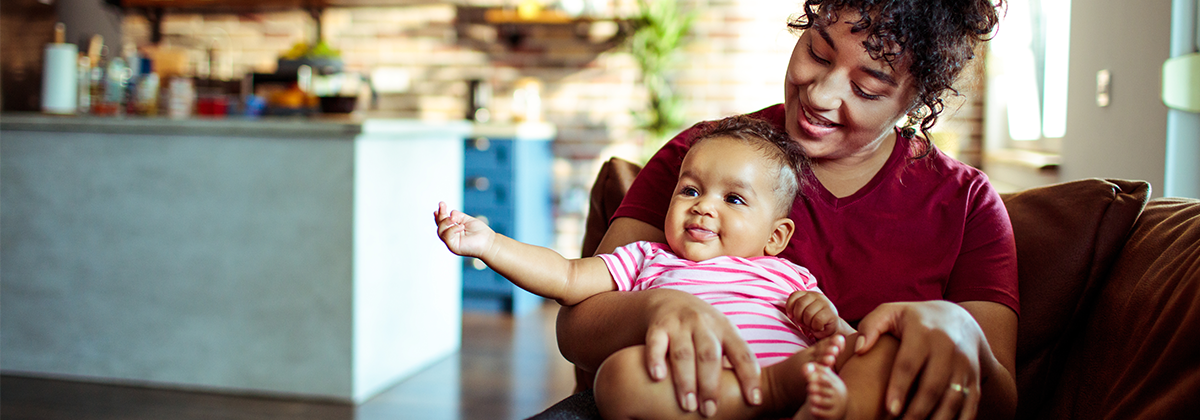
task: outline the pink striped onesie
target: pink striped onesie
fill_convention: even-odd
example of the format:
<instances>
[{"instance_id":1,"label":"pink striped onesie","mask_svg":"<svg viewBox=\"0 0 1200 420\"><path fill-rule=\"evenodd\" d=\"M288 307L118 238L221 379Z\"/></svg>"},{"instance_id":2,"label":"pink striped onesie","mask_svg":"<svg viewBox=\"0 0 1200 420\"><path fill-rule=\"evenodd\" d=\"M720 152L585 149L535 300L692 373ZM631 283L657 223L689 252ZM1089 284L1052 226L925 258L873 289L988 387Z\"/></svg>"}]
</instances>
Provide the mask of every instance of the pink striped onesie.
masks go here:
<instances>
[{"instance_id":1,"label":"pink striped onesie","mask_svg":"<svg viewBox=\"0 0 1200 420\"><path fill-rule=\"evenodd\" d=\"M694 262L676 256L665 243L634 242L616 249L613 254L597 255L604 260L620 291L636 291L660 288L668 288L688 292L706 301L724 313L738 329L763 367L779 362L814 342L785 315L787 298L795 291L819 291L816 281L807 269L783 259L769 256L750 258L723 256L700 262Z\"/></svg>"}]
</instances>

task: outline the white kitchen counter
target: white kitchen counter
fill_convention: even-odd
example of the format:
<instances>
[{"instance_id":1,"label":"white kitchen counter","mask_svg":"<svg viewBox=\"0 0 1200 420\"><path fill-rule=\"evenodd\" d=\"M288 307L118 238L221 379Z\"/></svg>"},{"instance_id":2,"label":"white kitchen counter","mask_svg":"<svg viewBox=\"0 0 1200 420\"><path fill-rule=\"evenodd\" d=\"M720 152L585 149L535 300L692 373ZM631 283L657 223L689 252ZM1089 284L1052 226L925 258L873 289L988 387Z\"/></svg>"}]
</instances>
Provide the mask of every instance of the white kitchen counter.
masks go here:
<instances>
[{"instance_id":1,"label":"white kitchen counter","mask_svg":"<svg viewBox=\"0 0 1200 420\"><path fill-rule=\"evenodd\" d=\"M438 200L462 206L463 140L472 128L464 122L428 122L408 120L200 119L61 117L4 114L0 116L0 264L2 268L0 367L4 373L195 389L361 402L431 363L454 353L460 345L461 263L438 240L431 216Z\"/></svg>"}]
</instances>

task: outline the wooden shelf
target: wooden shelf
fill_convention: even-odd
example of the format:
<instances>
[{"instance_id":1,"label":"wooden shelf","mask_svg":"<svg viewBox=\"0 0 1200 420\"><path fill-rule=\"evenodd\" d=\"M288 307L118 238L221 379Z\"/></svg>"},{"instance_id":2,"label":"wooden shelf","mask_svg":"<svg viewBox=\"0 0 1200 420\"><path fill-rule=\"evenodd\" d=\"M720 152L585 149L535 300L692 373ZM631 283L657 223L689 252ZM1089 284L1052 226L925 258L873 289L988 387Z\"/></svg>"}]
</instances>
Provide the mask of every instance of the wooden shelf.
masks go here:
<instances>
[{"instance_id":1,"label":"wooden shelf","mask_svg":"<svg viewBox=\"0 0 1200 420\"><path fill-rule=\"evenodd\" d=\"M182 10L206 12L220 12L266 10L319 8L328 7L329 0L265 0L249 1L227 0L121 0L121 6L131 8L168 9L173 10Z\"/></svg>"},{"instance_id":2,"label":"wooden shelf","mask_svg":"<svg viewBox=\"0 0 1200 420\"><path fill-rule=\"evenodd\" d=\"M242 0L109 0L122 6L136 8L157 8L203 12L214 12L272 10L339 7L372 7L405 6L414 4L413 0L254 0L250 1Z\"/></svg>"},{"instance_id":3,"label":"wooden shelf","mask_svg":"<svg viewBox=\"0 0 1200 420\"><path fill-rule=\"evenodd\" d=\"M571 17L559 11L543 10L532 16L523 16L513 9L467 6L459 5L456 9L455 25L459 43L488 53L494 61L520 66L536 60L540 65L576 66L591 61L600 53L618 47L633 30L631 21L619 19L599 19L587 17Z\"/></svg>"},{"instance_id":4,"label":"wooden shelf","mask_svg":"<svg viewBox=\"0 0 1200 420\"><path fill-rule=\"evenodd\" d=\"M576 20L562 12L549 10L543 10L531 16L522 16L517 10L493 8L484 10L484 19L487 23L496 24L567 24L574 23Z\"/></svg>"}]
</instances>

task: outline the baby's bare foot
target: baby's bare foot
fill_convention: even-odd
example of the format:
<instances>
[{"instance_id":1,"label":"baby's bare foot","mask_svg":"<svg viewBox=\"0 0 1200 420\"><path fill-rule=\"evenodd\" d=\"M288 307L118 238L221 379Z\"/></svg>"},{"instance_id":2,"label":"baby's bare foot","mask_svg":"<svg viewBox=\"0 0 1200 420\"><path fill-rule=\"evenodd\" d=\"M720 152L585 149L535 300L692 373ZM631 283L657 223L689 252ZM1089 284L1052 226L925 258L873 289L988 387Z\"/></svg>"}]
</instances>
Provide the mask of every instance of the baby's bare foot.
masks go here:
<instances>
[{"instance_id":1,"label":"baby's bare foot","mask_svg":"<svg viewBox=\"0 0 1200 420\"><path fill-rule=\"evenodd\" d=\"M845 384L829 367L813 363L805 364L804 372L808 383L807 392L807 399L804 405L795 416L795 420L820 419L841 419L845 417L848 405L847 390Z\"/></svg>"},{"instance_id":2,"label":"baby's bare foot","mask_svg":"<svg viewBox=\"0 0 1200 420\"><path fill-rule=\"evenodd\" d=\"M814 344L809 348L812 362L830 368L834 367L838 356L843 350L846 344L845 337L840 335L835 335L821 340Z\"/></svg>"},{"instance_id":3,"label":"baby's bare foot","mask_svg":"<svg viewBox=\"0 0 1200 420\"><path fill-rule=\"evenodd\" d=\"M764 382L771 384L764 389L765 394L763 401L767 401L773 412L785 412L789 413L800 408L799 402L807 399L809 385L807 380L808 374L805 366L810 365L821 366L833 370L838 357L846 347L846 337L839 335L835 335L821 340L809 347L800 350L783 361L763 369ZM801 412L808 412L806 408Z\"/></svg>"}]
</instances>

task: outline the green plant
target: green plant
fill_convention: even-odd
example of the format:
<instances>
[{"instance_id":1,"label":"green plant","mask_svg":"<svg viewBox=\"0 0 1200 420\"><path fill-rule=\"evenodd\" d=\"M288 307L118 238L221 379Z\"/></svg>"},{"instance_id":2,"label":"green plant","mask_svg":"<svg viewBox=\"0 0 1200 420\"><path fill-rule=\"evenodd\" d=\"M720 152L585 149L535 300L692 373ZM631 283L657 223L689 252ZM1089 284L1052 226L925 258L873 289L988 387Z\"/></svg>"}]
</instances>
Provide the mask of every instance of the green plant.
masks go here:
<instances>
[{"instance_id":1,"label":"green plant","mask_svg":"<svg viewBox=\"0 0 1200 420\"><path fill-rule=\"evenodd\" d=\"M667 79L678 60L678 52L695 19L695 13L681 11L676 0L639 0L639 14L632 18L634 29L628 40L630 49L642 73L642 83L647 91L648 103L645 113L635 113L639 127L649 135L645 145L652 153L667 137L684 124L683 105Z\"/></svg>"}]
</instances>

